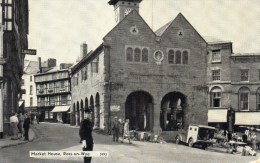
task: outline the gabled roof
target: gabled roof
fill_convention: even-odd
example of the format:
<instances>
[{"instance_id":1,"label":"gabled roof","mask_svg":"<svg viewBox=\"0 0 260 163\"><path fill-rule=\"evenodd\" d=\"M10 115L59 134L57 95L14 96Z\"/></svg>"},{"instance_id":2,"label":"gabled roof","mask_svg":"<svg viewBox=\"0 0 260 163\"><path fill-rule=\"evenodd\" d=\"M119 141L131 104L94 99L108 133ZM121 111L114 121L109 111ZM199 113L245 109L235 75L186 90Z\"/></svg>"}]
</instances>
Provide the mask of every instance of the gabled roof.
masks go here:
<instances>
[{"instance_id":1,"label":"gabled roof","mask_svg":"<svg viewBox=\"0 0 260 163\"><path fill-rule=\"evenodd\" d=\"M103 39L108 35L116 28L124 21L134 14L137 14L134 16L138 16L145 24L152 33L156 36L156 35L152 29L151 28L142 17L139 13L140 12L138 12L134 9L126 16L113 28L103 37Z\"/></svg>"},{"instance_id":2,"label":"gabled roof","mask_svg":"<svg viewBox=\"0 0 260 163\"><path fill-rule=\"evenodd\" d=\"M185 20L188 25L193 29L204 42L207 43L205 40L197 31L189 22L182 14L183 13L179 13L175 18L175 19L169 22L160 28L155 32L157 35L158 36L163 36L164 34L171 25L176 21L177 21L177 19L181 18Z\"/></svg>"},{"instance_id":3,"label":"gabled roof","mask_svg":"<svg viewBox=\"0 0 260 163\"><path fill-rule=\"evenodd\" d=\"M24 63L24 74L36 74L39 70L39 65L38 61L33 61L25 60Z\"/></svg>"},{"instance_id":4,"label":"gabled roof","mask_svg":"<svg viewBox=\"0 0 260 163\"><path fill-rule=\"evenodd\" d=\"M172 24L173 20L172 20L157 30L156 29L155 33L157 36L162 36L162 35L168 27Z\"/></svg>"}]
</instances>

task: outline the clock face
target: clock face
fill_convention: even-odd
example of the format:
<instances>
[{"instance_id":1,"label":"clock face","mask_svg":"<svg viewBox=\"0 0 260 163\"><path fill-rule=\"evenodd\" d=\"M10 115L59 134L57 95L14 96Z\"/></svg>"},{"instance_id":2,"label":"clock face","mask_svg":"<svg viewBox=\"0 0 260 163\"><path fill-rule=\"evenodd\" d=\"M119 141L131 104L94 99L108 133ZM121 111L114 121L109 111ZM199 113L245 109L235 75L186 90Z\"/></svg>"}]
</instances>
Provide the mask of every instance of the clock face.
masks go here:
<instances>
[{"instance_id":1,"label":"clock face","mask_svg":"<svg viewBox=\"0 0 260 163\"><path fill-rule=\"evenodd\" d=\"M125 16L129 14L132 10L131 8L126 8L124 12Z\"/></svg>"}]
</instances>

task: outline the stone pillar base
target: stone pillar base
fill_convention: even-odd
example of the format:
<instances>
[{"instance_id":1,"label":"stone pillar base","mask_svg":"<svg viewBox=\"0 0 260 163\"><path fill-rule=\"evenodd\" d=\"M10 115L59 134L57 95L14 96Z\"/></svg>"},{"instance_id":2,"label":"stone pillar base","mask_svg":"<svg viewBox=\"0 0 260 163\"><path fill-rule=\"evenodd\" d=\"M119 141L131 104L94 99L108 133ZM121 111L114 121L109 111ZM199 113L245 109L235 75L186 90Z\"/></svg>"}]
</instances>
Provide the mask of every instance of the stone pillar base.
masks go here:
<instances>
[{"instance_id":1,"label":"stone pillar base","mask_svg":"<svg viewBox=\"0 0 260 163\"><path fill-rule=\"evenodd\" d=\"M161 127L154 127L152 131L155 135L159 135L163 132L162 131Z\"/></svg>"}]
</instances>

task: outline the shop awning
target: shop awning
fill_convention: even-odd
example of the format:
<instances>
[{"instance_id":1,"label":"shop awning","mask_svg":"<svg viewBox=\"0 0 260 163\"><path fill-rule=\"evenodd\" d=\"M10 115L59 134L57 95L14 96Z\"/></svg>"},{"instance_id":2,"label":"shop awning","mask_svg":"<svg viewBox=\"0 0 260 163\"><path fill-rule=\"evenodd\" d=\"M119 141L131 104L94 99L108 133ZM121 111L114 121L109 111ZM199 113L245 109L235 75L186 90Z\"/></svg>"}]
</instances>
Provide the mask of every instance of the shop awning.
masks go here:
<instances>
[{"instance_id":1,"label":"shop awning","mask_svg":"<svg viewBox=\"0 0 260 163\"><path fill-rule=\"evenodd\" d=\"M209 109L208 112L208 123L226 123L227 121L227 109Z\"/></svg>"},{"instance_id":2,"label":"shop awning","mask_svg":"<svg viewBox=\"0 0 260 163\"><path fill-rule=\"evenodd\" d=\"M50 112L67 112L69 110L70 106L71 105L67 106L55 106L53 110Z\"/></svg>"},{"instance_id":3,"label":"shop awning","mask_svg":"<svg viewBox=\"0 0 260 163\"><path fill-rule=\"evenodd\" d=\"M260 112L236 112L235 115L235 125L260 125Z\"/></svg>"}]
</instances>

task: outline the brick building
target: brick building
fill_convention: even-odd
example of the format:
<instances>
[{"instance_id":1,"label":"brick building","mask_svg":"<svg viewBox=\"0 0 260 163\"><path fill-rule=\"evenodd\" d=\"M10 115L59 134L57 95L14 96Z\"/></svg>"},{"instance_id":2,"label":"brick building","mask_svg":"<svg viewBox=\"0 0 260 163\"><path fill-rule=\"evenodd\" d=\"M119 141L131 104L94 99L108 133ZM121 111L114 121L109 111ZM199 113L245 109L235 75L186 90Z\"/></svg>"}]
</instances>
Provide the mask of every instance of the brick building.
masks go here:
<instances>
[{"instance_id":1,"label":"brick building","mask_svg":"<svg viewBox=\"0 0 260 163\"><path fill-rule=\"evenodd\" d=\"M139 4L142 0L110 0L109 4L114 6L117 24L109 33L104 36L103 41L95 50L88 53L86 44L82 45L80 61L71 69L72 82L71 125L78 125L83 117L85 108L89 108L93 110L93 117L94 127L109 131L114 115L122 119L130 119L130 129L134 129L142 131L152 131L156 133L163 131L176 130L186 128L188 124L192 123L199 124L207 124L207 95L207 43L184 17L181 13L173 20L154 32L147 24L139 14Z\"/></svg>"}]
</instances>

